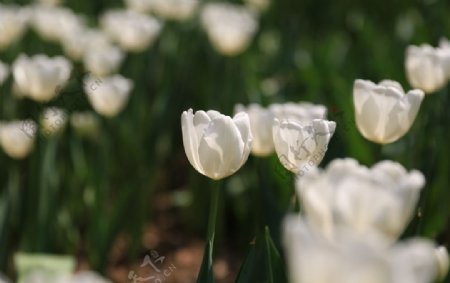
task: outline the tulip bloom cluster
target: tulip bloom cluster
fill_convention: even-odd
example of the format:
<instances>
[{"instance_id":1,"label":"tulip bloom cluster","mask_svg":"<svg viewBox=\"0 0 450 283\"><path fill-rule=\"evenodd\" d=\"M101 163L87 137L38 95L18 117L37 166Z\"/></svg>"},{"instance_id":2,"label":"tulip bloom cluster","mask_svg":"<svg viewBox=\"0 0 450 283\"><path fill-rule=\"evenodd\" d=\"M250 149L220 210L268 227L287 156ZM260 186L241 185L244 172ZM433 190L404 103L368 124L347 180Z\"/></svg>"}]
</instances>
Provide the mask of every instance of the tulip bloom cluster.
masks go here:
<instances>
[{"instance_id":1,"label":"tulip bloom cluster","mask_svg":"<svg viewBox=\"0 0 450 283\"><path fill-rule=\"evenodd\" d=\"M284 221L284 244L286 249L291 282L298 283L306 282L310 283L321 282L404 282L423 283L432 282L436 277L444 278L448 263L448 256L444 247L436 249L432 241L421 239L413 239L402 242L395 243L412 217L421 190L425 183L423 175L417 171L407 172L400 164L390 161L383 161L369 168L360 165L353 159L339 159L330 163L325 170L313 169L297 181L297 192L305 213L301 215L290 215Z\"/></svg>"}]
</instances>

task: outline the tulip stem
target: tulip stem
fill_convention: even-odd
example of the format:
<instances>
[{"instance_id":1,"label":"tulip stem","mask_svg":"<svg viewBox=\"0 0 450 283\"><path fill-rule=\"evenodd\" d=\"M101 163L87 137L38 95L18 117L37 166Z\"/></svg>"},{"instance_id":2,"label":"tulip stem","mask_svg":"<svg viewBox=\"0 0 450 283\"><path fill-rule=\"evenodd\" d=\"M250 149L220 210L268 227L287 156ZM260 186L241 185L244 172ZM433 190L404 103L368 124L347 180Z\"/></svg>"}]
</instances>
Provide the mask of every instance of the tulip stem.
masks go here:
<instances>
[{"instance_id":1,"label":"tulip stem","mask_svg":"<svg viewBox=\"0 0 450 283\"><path fill-rule=\"evenodd\" d=\"M208 229L207 240L212 242L213 245L214 241L216 224L218 207L219 203L220 188L220 184L217 180L212 182L211 195L210 210L208 224Z\"/></svg>"}]
</instances>

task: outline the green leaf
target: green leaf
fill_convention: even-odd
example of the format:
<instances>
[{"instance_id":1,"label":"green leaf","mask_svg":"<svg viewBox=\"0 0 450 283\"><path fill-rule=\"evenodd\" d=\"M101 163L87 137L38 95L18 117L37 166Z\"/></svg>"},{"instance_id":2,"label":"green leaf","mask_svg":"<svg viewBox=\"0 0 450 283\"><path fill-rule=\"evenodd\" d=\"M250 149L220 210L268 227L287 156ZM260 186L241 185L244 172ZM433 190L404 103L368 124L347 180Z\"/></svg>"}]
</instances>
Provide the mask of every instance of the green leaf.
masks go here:
<instances>
[{"instance_id":1,"label":"green leaf","mask_svg":"<svg viewBox=\"0 0 450 283\"><path fill-rule=\"evenodd\" d=\"M213 255L213 244L211 240L209 240L207 245L206 245L203 259L199 274L198 276L197 283L214 283L213 264L212 253Z\"/></svg>"}]
</instances>

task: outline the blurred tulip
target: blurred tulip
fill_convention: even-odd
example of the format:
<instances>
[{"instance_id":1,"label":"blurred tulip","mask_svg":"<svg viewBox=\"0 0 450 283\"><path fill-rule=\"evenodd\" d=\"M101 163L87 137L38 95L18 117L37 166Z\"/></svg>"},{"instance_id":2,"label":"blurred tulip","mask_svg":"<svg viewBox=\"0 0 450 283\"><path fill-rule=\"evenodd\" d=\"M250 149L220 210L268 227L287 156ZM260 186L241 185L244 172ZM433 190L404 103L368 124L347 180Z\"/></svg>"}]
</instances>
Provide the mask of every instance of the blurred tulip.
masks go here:
<instances>
[{"instance_id":1,"label":"blurred tulip","mask_svg":"<svg viewBox=\"0 0 450 283\"><path fill-rule=\"evenodd\" d=\"M309 124L312 120L317 119L326 119L327 109L325 106L318 104L313 104L308 102L304 102L296 103L288 102L290 103L278 104L270 104L270 109L277 119L282 120L288 119L293 120L301 124Z\"/></svg>"},{"instance_id":2,"label":"blurred tulip","mask_svg":"<svg viewBox=\"0 0 450 283\"><path fill-rule=\"evenodd\" d=\"M83 63L85 67L92 75L101 77L110 75L118 71L122 62L124 58L124 52L119 48L111 44L106 45L92 46L90 48L86 49L83 55Z\"/></svg>"},{"instance_id":3,"label":"blurred tulip","mask_svg":"<svg viewBox=\"0 0 450 283\"><path fill-rule=\"evenodd\" d=\"M439 269L439 276L438 274L439 280L444 280L448 273L449 269L449 256L448 251L445 246L441 246L437 248L436 249L436 255Z\"/></svg>"},{"instance_id":4,"label":"blurred tulip","mask_svg":"<svg viewBox=\"0 0 450 283\"><path fill-rule=\"evenodd\" d=\"M188 111L184 111L181 117L183 141L185 151L191 165L200 173L212 179L217 180L230 176L240 169L247 160L251 149L252 141L252 137L249 118L246 113L238 113L232 118L213 110L207 111L198 111L193 114L193 110L189 109Z\"/></svg>"},{"instance_id":5,"label":"blurred tulip","mask_svg":"<svg viewBox=\"0 0 450 283\"><path fill-rule=\"evenodd\" d=\"M18 6L12 5L8 5L0 4L0 50L3 50L7 48L14 42L23 35L26 27L27 20L26 13Z\"/></svg>"},{"instance_id":6,"label":"blurred tulip","mask_svg":"<svg viewBox=\"0 0 450 283\"><path fill-rule=\"evenodd\" d=\"M199 0L153 0L152 5L152 10L156 15L169 20L174 20L181 21L186 20L192 17L196 11L199 4Z\"/></svg>"},{"instance_id":7,"label":"blurred tulip","mask_svg":"<svg viewBox=\"0 0 450 283\"><path fill-rule=\"evenodd\" d=\"M226 3L210 3L205 4L201 12L201 23L214 47L221 54L229 56L234 56L240 54L247 48L258 28L258 22L256 17L252 11L244 6L242 6Z\"/></svg>"},{"instance_id":8,"label":"blurred tulip","mask_svg":"<svg viewBox=\"0 0 450 283\"><path fill-rule=\"evenodd\" d=\"M406 53L405 67L406 69L407 77L411 85L415 88L422 89L426 94L432 93L444 87L447 82L447 76L444 64L443 55L441 51L428 45L423 45L419 46L409 46Z\"/></svg>"},{"instance_id":9,"label":"blurred tulip","mask_svg":"<svg viewBox=\"0 0 450 283\"><path fill-rule=\"evenodd\" d=\"M65 34L62 40L62 44L65 54L72 59L76 61L80 61L83 57L84 53L88 50L93 48L97 48L108 47L111 43L107 35L103 31L94 29L88 29L84 30L81 30L73 33Z\"/></svg>"},{"instance_id":10,"label":"blurred tulip","mask_svg":"<svg viewBox=\"0 0 450 283\"><path fill-rule=\"evenodd\" d=\"M40 123L42 128L42 130L45 136L53 136L58 134L63 131L67 123L67 115L66 111L56 107L51 107L45 109L41 117Z\"/></svg>"},{"instance_id":11,"label":"blurred tulip","mask_svg":"<svg viewBox=\"0 0 450 283\"><path fill-rule=\"evenodd\" d=\"M70 62L66 58L59 56L51 58L46 55L35 55L31 57L21 54L15 61L12 66L15 83L16 83L21 93L38 102L46 102L54 98L59 94L58 90L64 86L70 77L72 66Z\"/></svg>"},{"instance_id":12,"label":"blurred tulip","mask_svg":"<svg viewBox=\"0 0 450 283\"><path fill-rule=\"evenodd\" d=\"M37 130L37 126L35 122L31 120L25 120L21 121L15 120L17 121L5 122L0 122L0 144L6 154L12 158L17 159L23 159L30 153L33 148L34 141L36 134Z\"/></svg>"},{"instance_id":13,"label":"blurred tulip","mask_svg":"<svg viewBox=\"0 0 450 283\"><path fill-rule=\"evenodd\" d=\"M388 246L377 245L372 242L366 243L364 239L350 237L344 233L331 241L325 238L299 216L288 216L284 223L284 247L286 251L290 282L295 283L321 283L328 282L351 283L431 283L437 274L437 263L434 257L434 244L428 240L420 239L414 239Z\"/></svg>"},{"instance_id":14,"label":"blurred tulip","mask_svg":"<svg viewBox=\"0 0 450 283\"><path fill-rule=\"evenodd\" d=\"M438 52L439 52L441 57L441 61L443 65L445 72L447 80L447 82L450 78L450 41L446 38L441 38L439 42Z\"/></svg>"},{"instance_id":15,"label":"blurred tulip","mask_svg":"<svg viewBox=\"0 0 450 283\"><path fill-rule=\"evenodd\" d=\"M153 17L128 10L109 10L101 18L101 23L102 27L105 31L119 46L128 51L135 52L140 52L148 48L156 39L162 28L162 24L160 21Z\"/></svg>"},{"instance_id":16,"label":"blurred tulip","mask_svg":"<svg viewBox=\"0 0 450 283\"><path fill-rule=\"evenodd\" d=\"M120 75L114 75L114 76L97 79L90 77L86 78L84 82L84 88L90 103L96 112L103 116L110 117L116 116L120 112L121 112L126 105L131 91L133 87L133 81L126 78Z\"/></svg>"},{"instance_id":17,"label":"blurred tulip","mask_svg":"<svg viewBox=\"0 0 450 283\"><path fill-rule=\"evenodd\" d=\"M272 125L274 117L270 110L262 107L258 104L251 104L246 107L242 105L236 105L235 110L236 113L241 112L245 112L248 114L250 121L250 125L253 138L252 149L252 153L257 156L261 156L261 157L270 155L274 150L273 138L272 131Z\"/></svg>"},{"instance_id":18,"label":"blurred tulip","mask_svg":"<svg viewBox=\"0 0 450 283\"><path fill-rule=\"evenodd\" d=\"M88 111L84 112L76 112L72 113L70 120L71 125L80 136L91 137L93 137L98 133L100 125L99 119L95 113Z\"/></svg>"},{"instance_id":19,"label":"blurred tulip","mask_svg":"<svg viewBox=\"0 0 450 283\"><path fill-rule=\"evenodd\" d=\"M327 120L315 119L310 124L302 125L296 121L292 120L282 120L274 119L273 126L273 140L276 152L280 161L285 168L292 172L301 176L312 167L317 166L323 158L327 150L329 142L335 131L336 123Z\"/></svg>"},{"instance_id":20,"label":"blurred tulip","mask_svg":"<svg viewBox=\"0 0 450 283\"><path fill-rule=\"evenodd\" d=\"M343 227L356 234L364 236L375 235L389 242L395 241L401 234L412 217L422 189L425 183L424 177L420 172L415 170L408 172L398 163L391 161L381 161L370 168L360 165L354 159L336 159L329 164L324 171L314 168L297 181L297 190L307 219L324 233L328 238L333 238L336 229Z\"/></svg>"},{"instance_id":21,"label":"blurred tulip","mask_svg":"<svg viewBox=\"0 0 450 283\"><path fill-rule=\"evenodd\" d=\"M3 84L8 77L9 75L9 66L6 64L0 61L0 86L3 85Z\"/></svg>"},{"instance_id":22,"label":"blurred tulip","mask_svg":"<svg viewBox=\"0 0 450 283\"><path fill-rule=\"evenodd\" d=\"M366 80L356 80L354 84L353 93L353 98L355 109L356 124L361 134L367 139L377 143L384 144L394 142L406 134L412 125L416 117L422 101L424 97L424 93L420 90L411 90L405 95L404 91L400 84L394 81L385 80L379 83L378 85Z\"/></svg>"},{"instance_id":23,"label":"blurred tulip","mask_svg":"<svg viewBox=\"0 0 450 283\"><path fill-rule=\"evenodd\" d=\"M152 11L154 0L125 0L125 3L128 9L141 13L148 13Z\"/></svg>"},{"instance_id":24,"label":"blurred tulip","mask_svg":"<svg viewBox=\"0 0 450 283\"><path fill-rule=\"evenodd\" d=\"M41 37L47 40L57 42L62 42L65 35L73 33L76 33L85 28L85 20L68 8L62 7L56 7L45 5L35 5L33 8L32 20L31 22L34 29Z\"/></svg>"}]
</instances>

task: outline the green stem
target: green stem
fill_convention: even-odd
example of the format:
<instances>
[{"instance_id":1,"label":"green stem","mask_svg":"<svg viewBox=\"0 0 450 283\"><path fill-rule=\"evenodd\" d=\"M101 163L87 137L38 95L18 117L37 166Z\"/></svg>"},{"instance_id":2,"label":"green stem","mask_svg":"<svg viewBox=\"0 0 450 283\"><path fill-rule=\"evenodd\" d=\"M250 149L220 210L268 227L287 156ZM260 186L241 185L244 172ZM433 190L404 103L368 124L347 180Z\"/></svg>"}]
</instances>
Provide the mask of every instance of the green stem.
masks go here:
<instances>
[{"instance_id":1,"label":"green stem","mask_svg":"<svg viewBox=\"0 0 450 283\"><path fill-rule=\"evenodd\" d=\"M217 214L219 202L220 190L220 182L218 181L213 181L211 191L211 197L210 210L208 224L208 230L207 239L213 243L214 243Z\"/></svg>"}]
</instances>

